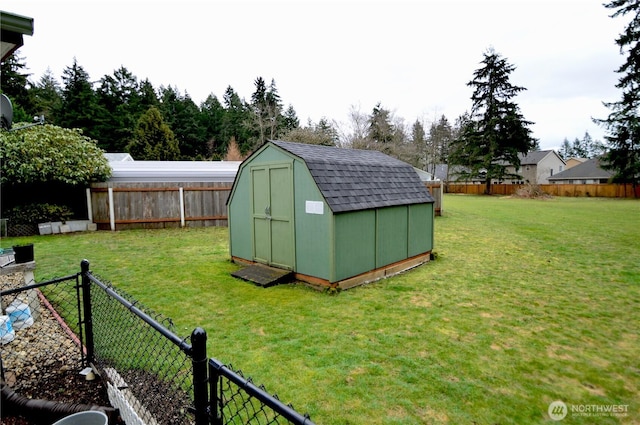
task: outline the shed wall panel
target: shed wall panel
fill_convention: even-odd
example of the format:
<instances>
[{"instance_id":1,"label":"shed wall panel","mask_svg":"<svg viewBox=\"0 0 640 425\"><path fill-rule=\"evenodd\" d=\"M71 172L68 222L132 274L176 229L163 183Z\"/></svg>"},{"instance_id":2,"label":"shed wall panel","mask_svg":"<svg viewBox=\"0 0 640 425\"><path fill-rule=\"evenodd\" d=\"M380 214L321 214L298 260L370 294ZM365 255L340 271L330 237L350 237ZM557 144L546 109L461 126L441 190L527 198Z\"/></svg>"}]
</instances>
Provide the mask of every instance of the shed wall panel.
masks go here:
<instances>
[{"instance_id":1,"label":"shed wall panel","mask_svg":"<svg viewBox=\"0 0 640 425\"><path fill-rule=\"evenodd\" d=\"M247 172L242 172L237 176L238 181L234 191L234 196L228 206L229 222L230 244L231 255L251 261L253 257L252 238L252 228L251 224L252 216L250 187L251 189L250 174L247 169Z\"/></svg>"},{"instance_id":2,"label":"shed wall panel","mask_svg":"<svg viewBox=\"0 0 640 425\"><path fill-rule=\"evenodd\" d=\"M376 210L377 215L376 226L376 268L377 268L408 258L408 206L397 206L395 207L381 208Z\"/></svg>"},{"instance_id":3,"label":"shed wall panel","mask_svg":"<svg viewBox=\"0 0 640 425\"><path fill-rule=\"evenodd\" d=\"M259 165L264 165L273 163L292 162L292 157L287 153L283 152L278 149L274 148L267 148L260 152L250 161L252 166Z\"/></svg>"},{"instance_id":4,"label":"shed wall panel","mask_svg":"<svg viewBox=\"0 0 640 425\"><path fill-rule=\"evenodd\" d=\"M334 248L335 275L331 281L338 281L376 268L376 210L367 210L338 214L334 216L335 237Z\"/></svg>"},{"instance_id":5,"label":"shed wall panel","mask_svg":"<svg viewBox=\"0 0 640 425\"><path fill-rule=\"evenodd\" d=\"M332 259L331 240L332 213L322 196L306 166L302 161L296 160L294 164L294 192L295 204L294 208L296 247L296 272L306 275L330 280ZM307 212L306 205L307 201L323 203L323 213L321 214Z\"/></svg>"},{"instance_id":6,"label":"shed wall panel","mask_svg":"<svg viewBox=\"0 0 640 425\"><path fill-rule=\"evenodd\" d=\"M408 256L411 257L433 250L433 226L434 204L417 204L409 206L408 241Z\"/></svg>"}]
</instances>

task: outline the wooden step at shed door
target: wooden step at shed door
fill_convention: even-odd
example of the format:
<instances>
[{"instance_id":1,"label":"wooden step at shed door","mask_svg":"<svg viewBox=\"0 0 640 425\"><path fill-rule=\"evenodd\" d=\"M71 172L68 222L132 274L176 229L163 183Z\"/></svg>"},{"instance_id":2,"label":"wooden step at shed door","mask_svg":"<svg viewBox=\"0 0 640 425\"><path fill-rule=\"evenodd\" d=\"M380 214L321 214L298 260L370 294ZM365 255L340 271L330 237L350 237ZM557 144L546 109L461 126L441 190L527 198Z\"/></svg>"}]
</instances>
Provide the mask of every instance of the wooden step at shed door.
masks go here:
<instances>
[{"instance_id":1,"label":"wooden step at shed door","mask_svg":"<svg viewBox=\"0 0 640 425\"><path fill-rule=\"evenodd\" d=\"M275 268L260 264L255 264L241 269L231 273L232 276L251 282L263 287L267 287L291 281L293 277L293 271Z\"/></svg>"}]
</instances>

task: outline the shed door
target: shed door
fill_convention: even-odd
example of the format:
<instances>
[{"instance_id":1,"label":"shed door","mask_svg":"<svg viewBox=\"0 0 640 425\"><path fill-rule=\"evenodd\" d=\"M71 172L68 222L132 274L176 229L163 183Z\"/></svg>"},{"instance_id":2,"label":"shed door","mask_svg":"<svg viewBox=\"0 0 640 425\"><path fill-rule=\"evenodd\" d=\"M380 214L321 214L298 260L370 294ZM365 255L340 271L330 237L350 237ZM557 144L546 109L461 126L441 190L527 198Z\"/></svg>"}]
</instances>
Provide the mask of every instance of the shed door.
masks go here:
<instances>
[{"instance_id":1,"label":"shed door","mask_svg":"<svg viewBox=\"0 0 640 425\"><path fill-rule=\"evenodd\" d=\"M251 167L252 187L253 246L254 261L286 269L293 269L294 259L293 210L293 187L291 163Z\"/></svg>"}]
</instances>

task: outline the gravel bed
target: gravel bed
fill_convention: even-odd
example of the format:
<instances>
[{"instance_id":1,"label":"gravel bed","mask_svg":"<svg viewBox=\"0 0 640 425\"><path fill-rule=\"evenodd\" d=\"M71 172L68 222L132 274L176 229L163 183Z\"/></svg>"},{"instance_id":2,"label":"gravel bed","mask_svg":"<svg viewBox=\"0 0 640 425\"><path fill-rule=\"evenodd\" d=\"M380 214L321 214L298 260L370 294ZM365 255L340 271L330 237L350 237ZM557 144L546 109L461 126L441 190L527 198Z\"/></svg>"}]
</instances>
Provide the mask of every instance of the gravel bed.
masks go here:
<instances>
[{"instance_id":1,"label":"gravel bed","mask_svg":"<svg viewBox=\"0 0 640 425\"><path fill-rule=\"evenodd\" d=\"M39 316L34 321L33 325L15 331L15 339L5 344L0 345L0 354L2 361L4 383L19 395L32 399L40 399L66 403L110 406L106 391L106 387L97 375L94 380L88 380L80 373L82 369L80 348L51 312L40 302ZM0 424L13 425L23 425L31 423L22 417L2 414ZM3 276L2 289L6 289L23 281L22 273L17 273L10 276Z\"/></svg>"}]
</instances>

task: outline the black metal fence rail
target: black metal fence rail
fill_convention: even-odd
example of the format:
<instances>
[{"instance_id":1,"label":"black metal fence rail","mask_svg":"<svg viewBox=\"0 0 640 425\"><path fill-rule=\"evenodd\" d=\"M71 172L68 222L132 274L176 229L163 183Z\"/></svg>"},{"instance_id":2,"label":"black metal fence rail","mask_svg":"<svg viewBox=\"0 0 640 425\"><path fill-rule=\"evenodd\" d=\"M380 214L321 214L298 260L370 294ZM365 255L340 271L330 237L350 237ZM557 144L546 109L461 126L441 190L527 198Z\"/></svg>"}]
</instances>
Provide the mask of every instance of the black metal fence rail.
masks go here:
<instances>
[{"instance_id":1,"label":"black metal fence rail","mask_svg":"<svg viewBox=\"0 0 640 425\"><path fill-rule=\"evenodd\" d=\"M308 415L301 415L291 405L287 405L282 402L274 395L269 394L264 387L255 385L249 378L245 378L240 371L236 372L212 357L209 361L209 378L211 398L211 407L212 425L241 424L262 424L266 425L290 423L298 425L314 425Z\"/></svg>"}]
</instances>

